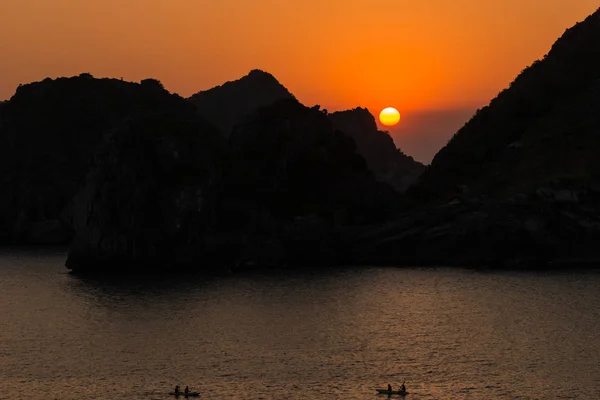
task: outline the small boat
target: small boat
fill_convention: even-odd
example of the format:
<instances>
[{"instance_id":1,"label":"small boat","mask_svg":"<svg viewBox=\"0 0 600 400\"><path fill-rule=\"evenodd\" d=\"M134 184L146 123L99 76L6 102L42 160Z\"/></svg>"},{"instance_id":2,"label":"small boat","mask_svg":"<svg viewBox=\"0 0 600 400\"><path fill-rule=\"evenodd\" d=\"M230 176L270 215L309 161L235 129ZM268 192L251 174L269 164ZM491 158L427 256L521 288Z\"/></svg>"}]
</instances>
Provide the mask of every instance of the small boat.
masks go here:
<instances>
[{"instance_id":1,"label":"small boat","mask_svg":"<svg viewBox=\"0 0 600 400\"><path fill-rule=\"evenodd\" d=\"M176 393L174 392L170 392L169 395L179 397L179 396L188 397L199 397L201 393L197 392L189 392L186 394L183 392Z\"/></svg>"},{"instance_id":2,"label":"small boat","mask_svg":"<svg viewBox=\"0 0 600 400\"><path fill-rule=\"evenodd\" d=\"M406 392L408 391L394 390L390 391L386 389L377 389L375 390L379 393L377 394L396 395L404 396L410 393Z\"/></svg>"}]
</instances>

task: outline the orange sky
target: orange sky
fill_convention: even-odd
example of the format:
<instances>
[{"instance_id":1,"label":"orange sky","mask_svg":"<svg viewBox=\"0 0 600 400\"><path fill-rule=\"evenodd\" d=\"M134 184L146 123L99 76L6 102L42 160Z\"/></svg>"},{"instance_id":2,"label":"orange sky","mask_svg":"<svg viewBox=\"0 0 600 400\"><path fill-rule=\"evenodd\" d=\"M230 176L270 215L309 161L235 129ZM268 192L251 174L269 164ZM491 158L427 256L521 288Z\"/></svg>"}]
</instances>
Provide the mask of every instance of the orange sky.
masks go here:
<instances>
[{"instance_id":1,"label":"orange sky","mask_svg":"<svg viewBox=\"0 0 600 400\"><path fill-rule=\"evenodd\" d=\"M0 99L10 98L19 83L89 72L96 76L120 77L135 81L148 77L156 77L170 90L185 96L244 75L255 67L272 73L306 105L320 104L331 111L366 105L375 115L386 105L400 109L406 123L412 118L412 129L402 125L392 131L396 141L405 152L427 162L464 121L462 116L485 104L527 65L544 55L564 30L593 12L600 4L595 0L233 0L0 0ZM461 116L441 127L436 115L450 114Z\"/></svg>"}]
</instances>

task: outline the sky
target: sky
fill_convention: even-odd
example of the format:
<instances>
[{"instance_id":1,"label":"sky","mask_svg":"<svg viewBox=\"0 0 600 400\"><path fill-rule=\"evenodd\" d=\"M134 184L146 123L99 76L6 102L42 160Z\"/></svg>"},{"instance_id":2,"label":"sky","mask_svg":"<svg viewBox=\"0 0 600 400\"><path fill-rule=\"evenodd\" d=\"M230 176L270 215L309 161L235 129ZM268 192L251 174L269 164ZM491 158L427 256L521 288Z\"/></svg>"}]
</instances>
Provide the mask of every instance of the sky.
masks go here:
<instances>
[{"instance_id":1,"label":"sky","mask_svg":"<svg viewBox=\"0 0 600 400\"><path fill-rule=\"evenodd\" d=\"M71 76L87 71L97 77L115 77L136 82L149 77L159 79L167 89L186 97L192 94L240 77L257 68L270 72L305 105L319 104L330 111L366 106L375 116L388 105L397 108L402 114L401 124L389 130L397 145L407 154L426 164L476 109L485 105L527 66L547 53L553 43L565 30L596 10L599 5L597 0L187 0L0 0L0 100L10 98L18 85L50 77Z\"/></svg>"}]
</instances>

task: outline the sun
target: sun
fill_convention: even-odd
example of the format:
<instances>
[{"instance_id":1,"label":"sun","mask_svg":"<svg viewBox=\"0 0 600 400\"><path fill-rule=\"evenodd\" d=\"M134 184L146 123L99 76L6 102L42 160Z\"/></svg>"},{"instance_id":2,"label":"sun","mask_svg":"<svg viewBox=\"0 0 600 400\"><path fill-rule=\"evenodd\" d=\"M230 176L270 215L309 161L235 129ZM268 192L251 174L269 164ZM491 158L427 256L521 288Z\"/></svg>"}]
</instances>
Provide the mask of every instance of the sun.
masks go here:
<instances>
[{"instance_id":1,"label":"sun","mask_svg":"<svg viewBox=\"0 0 600 400\"><path fill-rule=\"evenodd\" d=\"M400 113L396 109L391 107L387 107L380 112L379 118L382 124L386 126L395 126L400 120Z\"/></svg>"}]
</instances>

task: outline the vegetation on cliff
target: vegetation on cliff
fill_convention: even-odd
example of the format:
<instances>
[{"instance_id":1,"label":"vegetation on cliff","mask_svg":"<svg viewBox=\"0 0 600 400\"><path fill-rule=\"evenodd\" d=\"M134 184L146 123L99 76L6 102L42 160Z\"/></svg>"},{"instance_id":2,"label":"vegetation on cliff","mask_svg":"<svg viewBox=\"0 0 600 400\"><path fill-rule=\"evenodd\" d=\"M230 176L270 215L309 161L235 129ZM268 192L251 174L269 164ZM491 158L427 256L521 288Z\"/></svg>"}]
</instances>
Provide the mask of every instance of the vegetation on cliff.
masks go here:
<instances>
[{"instance_id":1,"label":"vegetation on cliff","mask_svg":"<svg viewBox=\"0 0 600 400\"><path fill-rule=\"evenodd\" d=\"M598 111L600 95L600 10L564 32L545 57L524 70L512 83L485 107L478 111L435 157L413 191L422 199L452 197L459 186L473 194L497 197L523 192L530 193L543 186L559 181L569 181L571 185L587 185L600 182L600 163L598 153L600 145L600 115Z\"/></svg>"},{"instance_id":2,"label":"vegetation on cliff","mask_svg":"<svg viewBox=\"0 0 600 400\"><path fill-rule=\"evenodd\" d=\"M281 100L295 100L294 96L269 73L254 69L247 75L241 78L193 95L189 99L197 108L200 115L220 128L225 137L230 137L237 124L242 124L258 109L275 103ZM401 192L413 183L423 170L424 166L405 155L396 147L391 137L386 133L378 130L373 116L367 109L357 108L352 110L330 113L324 110L334 124L334 128L341 131L355 141L358 153L366 160L368 168L373 172L379 181L388 183Z\"/></svg>"}]
</instances>

